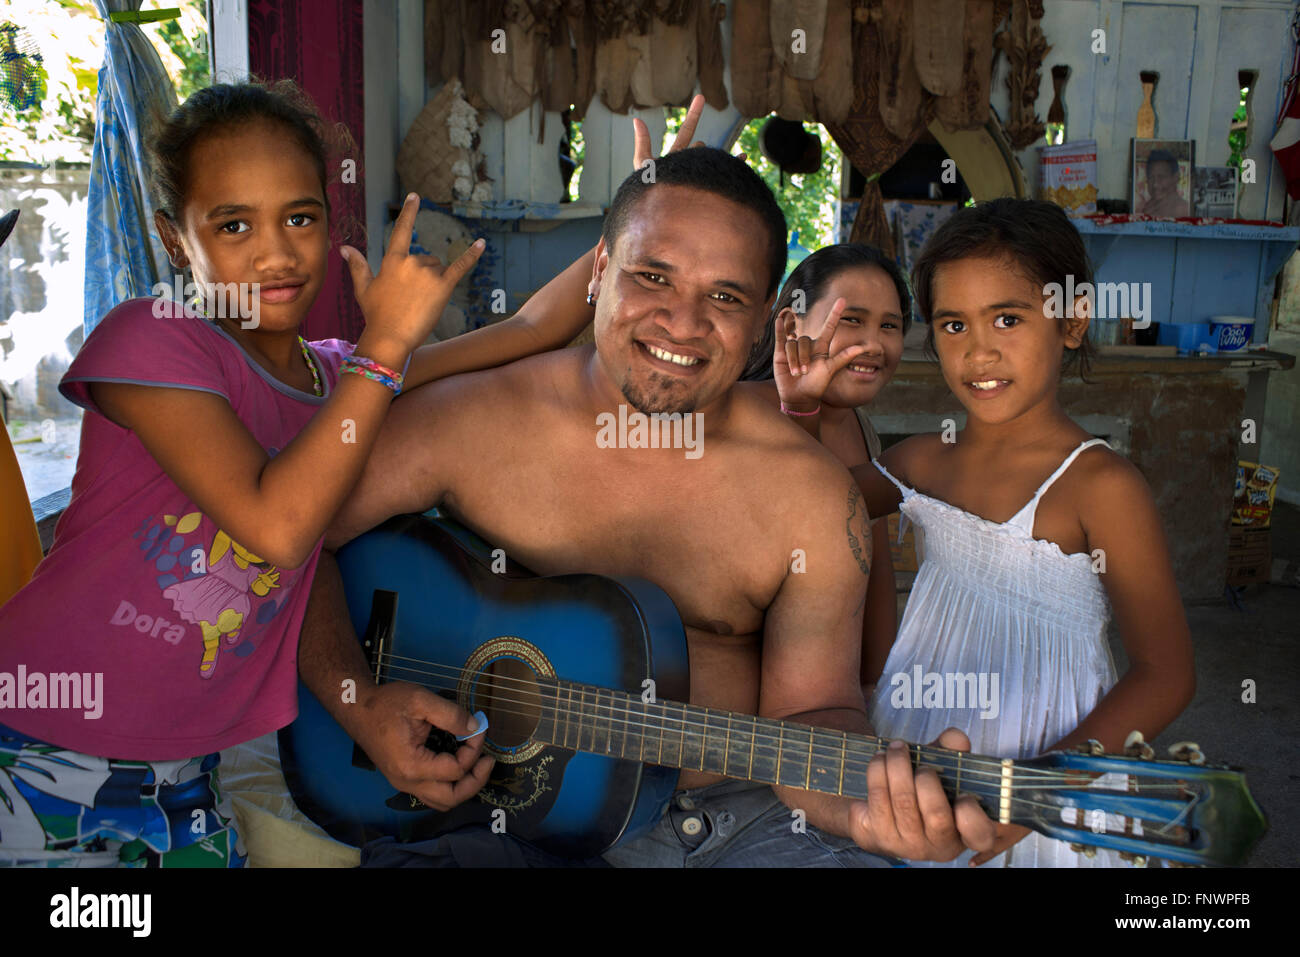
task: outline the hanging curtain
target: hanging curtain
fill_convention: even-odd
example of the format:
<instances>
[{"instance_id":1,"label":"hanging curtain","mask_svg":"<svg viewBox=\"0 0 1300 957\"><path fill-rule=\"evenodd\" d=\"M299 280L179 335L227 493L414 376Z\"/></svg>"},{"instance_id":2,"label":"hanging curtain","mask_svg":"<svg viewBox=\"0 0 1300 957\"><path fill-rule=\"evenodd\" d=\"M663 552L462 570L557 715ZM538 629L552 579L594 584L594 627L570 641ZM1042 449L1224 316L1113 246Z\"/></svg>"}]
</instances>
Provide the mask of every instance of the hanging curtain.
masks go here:
<instances>
[{"instance_id":1,"label":"hanging curtain","mask_svg":"<svg viewBox=\"0 0 1300 957\"><path fill-rule=\"evenodd\" d=\"M170 280L171 268L153 223L153 210L148 188L149 170L143 146L154 115L167 116L177 105L175 92L155 49L137 24L110 22L109 13L139 10L142 0L93 0L106 28L105 60L99 72L94 139L88 195L84 328L87 335L111 308L126 299L150 295L156 282Z\"/></svg>"}]
</instances>

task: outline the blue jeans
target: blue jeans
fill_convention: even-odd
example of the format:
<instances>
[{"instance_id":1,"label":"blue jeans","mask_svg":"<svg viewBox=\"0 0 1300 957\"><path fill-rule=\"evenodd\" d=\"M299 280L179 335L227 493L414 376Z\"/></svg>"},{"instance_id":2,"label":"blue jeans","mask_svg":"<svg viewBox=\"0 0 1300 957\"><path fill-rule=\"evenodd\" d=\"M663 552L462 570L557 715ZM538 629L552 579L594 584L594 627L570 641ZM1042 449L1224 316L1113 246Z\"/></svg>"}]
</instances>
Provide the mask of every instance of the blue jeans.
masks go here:
<instances>
[{"instance_id":1,"label":"blue jeans","mask_svg":"<svg viewBox=\"0 0 1300 957\"><path fill-rule=\"evenodd\" d=\"M864 852L849 839L833 836L797 820L769 786L731 781L700 788L678 791L658 823L647 836L620 845L591 861L572 861L558 858L508 834L494 834L485 825L470 825L428 841L406 844L385 837L362 848L362 867L587 867L879 867L902 866L902 862Z\"/></svg>"},{"instance_id":2,"label":"blue jeans","mask_svg":"<svg viewBox=\"0 0 1300 957\"><path fill-rule=\"evenodd\" d=\"M677 792L654 830L642 838L621 844L603 855L605 861L617 867L775 867L782 868L833 867L852 868L902 866L902 862L872 854L859 848L851 839L830 834L799 820L778 798L770 786L737 781L731 781Z\"/></svg>"}]
</instances>

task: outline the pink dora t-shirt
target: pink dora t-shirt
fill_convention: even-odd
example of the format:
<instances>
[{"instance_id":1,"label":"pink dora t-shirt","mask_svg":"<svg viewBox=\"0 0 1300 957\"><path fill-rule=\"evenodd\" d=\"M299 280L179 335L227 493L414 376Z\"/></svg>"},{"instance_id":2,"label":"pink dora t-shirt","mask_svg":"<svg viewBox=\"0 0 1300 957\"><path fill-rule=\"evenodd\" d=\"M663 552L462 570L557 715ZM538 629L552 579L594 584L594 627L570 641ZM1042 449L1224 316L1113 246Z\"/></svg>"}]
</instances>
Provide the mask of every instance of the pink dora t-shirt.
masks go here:
<instances>
[{"instance_id":1,"label":"pink dora t-shirt","mask_svg":"<svg viewBox=\"0 0 1300 957\"><path fill-rule=\"evenodd\" d=\"M276 381L220 327L192 313L176 318L155 318L153 299L135 299L119 305L93 330L61 382L59 391L86 410L70 505L58 521L54 543L29 584L0 609L0 677L26 675L21 701L0 696L0 722L38 739L76 751L121 759L166 760L197 756L237 744L288 724L296 717L296 642L321 545L298 569L276 568L229 538L169 478L132 431L121 428L99 413L88 395L87 382L106 381L206 391L224 397L250 433L273 456L288 445L325 401ZM327 398L351 343L328 340L311 343ZM71 708L68 678L56 695L57 674L82 676L80 687L93 694L96 673L102 675L100 701ZM224 463L214 455L204 466L220 474ZM34 682L47 685L38 698Z\"/></svg>"}]
</instances>

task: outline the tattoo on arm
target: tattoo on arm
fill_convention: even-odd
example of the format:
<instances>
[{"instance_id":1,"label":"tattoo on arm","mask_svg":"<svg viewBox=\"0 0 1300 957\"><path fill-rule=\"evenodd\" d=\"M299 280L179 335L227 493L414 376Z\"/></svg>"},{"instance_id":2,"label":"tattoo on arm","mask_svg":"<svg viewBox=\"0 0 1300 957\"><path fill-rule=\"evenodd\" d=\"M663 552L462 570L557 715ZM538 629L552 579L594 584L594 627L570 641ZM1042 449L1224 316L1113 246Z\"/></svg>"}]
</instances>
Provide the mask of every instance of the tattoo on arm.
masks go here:
<instances>
[{"instance_id":1,"label":"tattoo on arm","mask_svg":"<svg viewBox=\"0 0 1300 957\"><path fill-rule=\"evenodd\" d=\"M862 573L867 576L870 572L870 544L871 538L869 517L866 510L862 494L855 482L850 485L847 504L848 514L846 521L846 528L848 543Z\"/></svg>"}]
</instances>

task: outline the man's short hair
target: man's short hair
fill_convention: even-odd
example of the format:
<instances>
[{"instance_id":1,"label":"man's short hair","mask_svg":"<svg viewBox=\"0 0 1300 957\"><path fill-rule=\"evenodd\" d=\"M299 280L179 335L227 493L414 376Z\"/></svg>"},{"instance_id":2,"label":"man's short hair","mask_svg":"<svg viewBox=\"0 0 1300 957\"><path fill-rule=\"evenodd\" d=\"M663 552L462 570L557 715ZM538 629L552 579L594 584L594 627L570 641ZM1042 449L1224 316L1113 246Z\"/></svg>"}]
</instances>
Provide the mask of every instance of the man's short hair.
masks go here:
<instances>
[{"instance_id":1,"label":"man's short hair","mask_svg":"<svg viewBox=\"0 0 1300 957\"><path fill-rule=\"evenodd\" d=\"M654 159L653 181L649 182L644 170L633 171L620 185L606 214L602 234L607 246L611 251L639 202L649 190L662 185L682 186L709 192L755 211L763 222L767 237L768 283L764 298L770 297L777 289L787 265L786 220L769 187L744 161L722 150L708 147L694 147L677 151Z\"/></svg>"}]
</instances>

